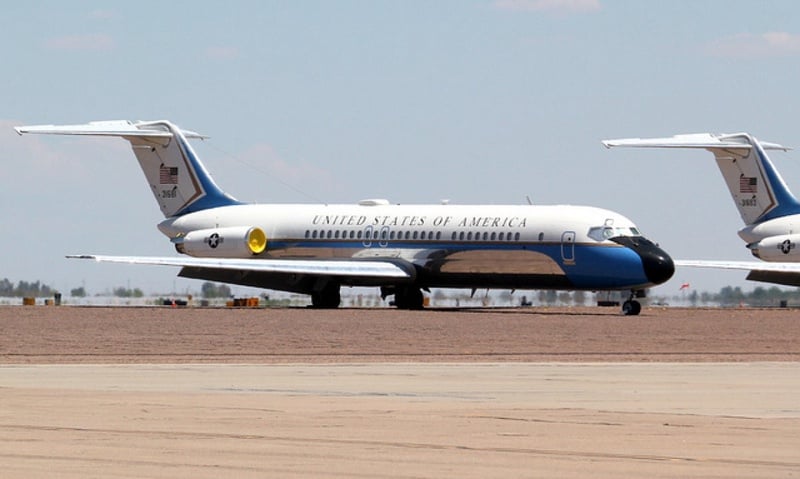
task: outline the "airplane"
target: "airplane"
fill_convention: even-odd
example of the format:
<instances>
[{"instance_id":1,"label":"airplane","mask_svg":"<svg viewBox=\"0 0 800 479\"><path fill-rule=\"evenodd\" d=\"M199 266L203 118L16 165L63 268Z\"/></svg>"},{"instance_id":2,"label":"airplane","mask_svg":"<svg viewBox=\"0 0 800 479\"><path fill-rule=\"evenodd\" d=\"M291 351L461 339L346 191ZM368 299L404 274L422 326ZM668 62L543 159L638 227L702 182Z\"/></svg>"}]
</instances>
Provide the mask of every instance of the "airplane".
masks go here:
<instances>
[{"instance_id":1,"label":"airplane","mask_svg":"<svg viewBox=\"0 0 800 479\"><path fill-rule=\"evenodd\" d=\"M634 222L616 212L589 206L393 204L383 199L371 199L352 204L256 204L240 202L218 187L188 142L188 138L206 138L198 133L182 129L168 121L93 121L87 124L22 126L14 128L20 135L30 133L121 137L129 142L165 219L157 227L183 256L153 257L74 255L69 257L108 262L176 266L181 268L178 276L310 295L312 308L337 308L341 302L341 286L379 287L383 298L394 294L394 305L402 309L421 309L424 304L423 289L439 288L501 289L608 290L631 291L621 310L627 315L638 315L642 305L633 298L642 297L646 289L667 281L675 271L670 255L640 234Z\"/></svg>"},{"instance_id":2,"label":"airplane","mask_svg":"<svg viewBox=\"0 0 800 479\"><path fill-rule=\"evenodd\" d=\"M749 270L746 279L756 281L800 287L800 251L797 247L800 242L800 201L793 195L766 153L767 149L787 151L791 149L779 144L760 141L748 133L723 134L699 133L671 137L646 139L636 138L606 140L601 143L608 148L624 147L706 149L713 154L745 226L739 230L738 234L752 254L761 261L674 260L676 266L722 269Z\"/></svg>"}]
</instances>

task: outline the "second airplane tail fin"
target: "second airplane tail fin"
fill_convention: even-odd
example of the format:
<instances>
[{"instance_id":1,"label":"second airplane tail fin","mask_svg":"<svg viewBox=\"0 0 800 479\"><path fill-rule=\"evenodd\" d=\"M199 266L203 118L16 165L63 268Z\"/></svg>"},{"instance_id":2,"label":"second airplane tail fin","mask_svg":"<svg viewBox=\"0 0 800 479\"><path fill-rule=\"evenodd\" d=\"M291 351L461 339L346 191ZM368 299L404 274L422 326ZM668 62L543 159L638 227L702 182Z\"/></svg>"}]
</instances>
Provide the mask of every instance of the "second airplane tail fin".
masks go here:
<instances>
[{"instance_id":1,"label":"second airplane tail fin","mask_svg":"<svg viewBox=\"0 0 800 479\"><path fill-rule=\"evenodd\" d=\"M122 137L130 143L159 206L165 217L179 216L187 213L220 206L239 204L241 203L224 192L217 186L189 144L186 138L204 138L197 133L181 129L167 121L134 122L130 121L102 121L79 125L44 125L15 127L19 134L31 133L72 135L111 136Z\"/></svg>"},{"instance_id":2,"label":"second airplane tail fin","mask_svg":"<svg viewBox=\"0 0 800 479\"><path fill-rule=\"evenodd\" d=\"M602 141L605 147L696 148L706 149L713 153L742 219L746 225L751 225L786 215L800 213L800 203L791 192L767 155L765 150L776 149L785 151L789 149L779 144L760 142L747 133L727 134L718 135L705 133L701 134L682 135L666 138L641 139L637 138Z\"/></svg>"}]
</instances>

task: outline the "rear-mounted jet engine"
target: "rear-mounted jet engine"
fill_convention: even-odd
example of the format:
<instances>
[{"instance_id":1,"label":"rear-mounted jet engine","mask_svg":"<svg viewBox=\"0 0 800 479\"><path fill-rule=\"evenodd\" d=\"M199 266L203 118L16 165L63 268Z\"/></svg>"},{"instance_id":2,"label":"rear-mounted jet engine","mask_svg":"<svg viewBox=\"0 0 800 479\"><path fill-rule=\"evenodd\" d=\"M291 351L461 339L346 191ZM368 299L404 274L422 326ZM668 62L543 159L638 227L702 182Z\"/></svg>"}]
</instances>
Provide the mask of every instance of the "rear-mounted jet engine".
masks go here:
<instances>
[{"instance_id":1,"label":"rear-mounted jet engine","mask_svg":"<svg viewBox=\"0 0 800 479\"><path fill-rule=\"evenodd\" d=\"M210 257L243 258L254 256L264 252L267 246L267 237L262 229L255 227L230 227L226 228L215 228L192 231L181 237L174 239L175 247L178 252L196 257Z\"/></svg>"}]
</instances>

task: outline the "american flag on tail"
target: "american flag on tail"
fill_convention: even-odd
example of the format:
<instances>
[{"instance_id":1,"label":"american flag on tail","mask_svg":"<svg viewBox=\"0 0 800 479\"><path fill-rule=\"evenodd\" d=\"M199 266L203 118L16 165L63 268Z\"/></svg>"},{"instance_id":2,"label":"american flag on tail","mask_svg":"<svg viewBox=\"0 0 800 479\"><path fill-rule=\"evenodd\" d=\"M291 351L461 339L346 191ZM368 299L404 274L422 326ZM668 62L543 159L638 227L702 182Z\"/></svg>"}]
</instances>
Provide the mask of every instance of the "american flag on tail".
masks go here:
<instances>
[{"instance_id":1,"label":"american flag on tail","mask_svg":"<svg viewBox=\"0 0 800 479\"><path fill-rule=\"evenodd\" d=\"M740 176L739 189L741 193L757 193L757 177L750 177Z\"/></svg>"},{"instance_id":2,"label":"american flag on tail","mask_svg":"<svg viewBox=\"0 0 800 479\"><path fill-rule=\"evenodd\" d=\"M167 167L162 164L160 167L160 184L178 184L178 167Z\"/></svg>"}]
</instances>

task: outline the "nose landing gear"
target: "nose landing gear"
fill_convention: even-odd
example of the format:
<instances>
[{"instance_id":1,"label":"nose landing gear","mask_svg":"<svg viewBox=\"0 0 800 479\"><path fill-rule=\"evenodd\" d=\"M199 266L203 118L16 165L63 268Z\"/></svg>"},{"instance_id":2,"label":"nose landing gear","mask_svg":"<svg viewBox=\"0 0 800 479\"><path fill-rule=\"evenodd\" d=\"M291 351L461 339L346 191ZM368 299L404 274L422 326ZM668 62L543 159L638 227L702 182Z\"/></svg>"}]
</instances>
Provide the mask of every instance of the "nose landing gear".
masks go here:
<instances>
[{"instance_id":1,"label":"nose landing gear","mask_svg":"<svg viewBox=\"0 0 800 479\"><path fill-rule=\"evenodd\" d=\"M622 307L622 311L623 315L639 315L641 309L641 305L638 301L634 300L628 300L623 303Z\"/></svg>"},{"instance_id":2,"label":"nose landing gear","mask_svg":"<svg viewBox=\"0 0 800 479\"><path fill-rule=\"evenodd\" d=\"M638 290L640 291L632 290L629 299L624 302L622 306L622 314L628 316L632 316L639 315L641 311L641 304L633 298L642 297L646 296L644 290Z\"/></svg>"}]
</instances>

